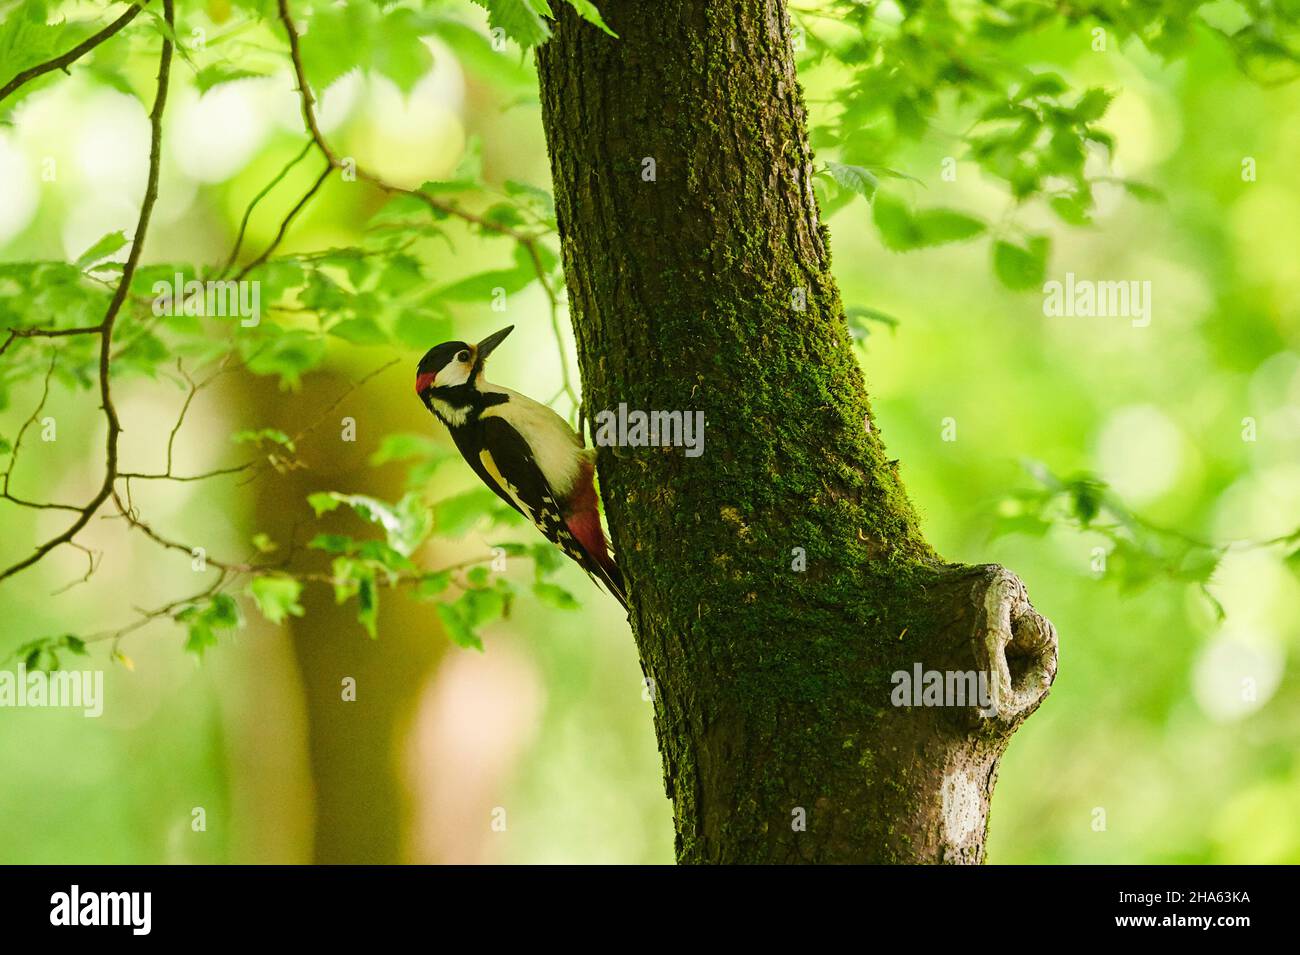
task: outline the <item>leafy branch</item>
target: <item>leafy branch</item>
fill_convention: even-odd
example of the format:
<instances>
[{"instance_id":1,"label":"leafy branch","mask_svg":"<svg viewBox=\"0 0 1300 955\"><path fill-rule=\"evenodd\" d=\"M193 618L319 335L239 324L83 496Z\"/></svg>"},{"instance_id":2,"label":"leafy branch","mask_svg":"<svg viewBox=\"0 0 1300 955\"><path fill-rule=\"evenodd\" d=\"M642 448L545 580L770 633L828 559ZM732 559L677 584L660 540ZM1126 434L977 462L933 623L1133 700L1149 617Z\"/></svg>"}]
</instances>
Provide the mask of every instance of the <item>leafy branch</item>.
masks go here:
<instances>
[{"instance_id":1,"label":"leafy branch","mask_svg":"<svg viewBox=\"0 0 1300 955\"><path fill-rule=\"evenodd\" d=\"M389 195L405 196L423 204L437 215L457 218L483 231L513 239L528 257L547 299L551 323L559 354L563 393L569 398L575 413L581 404L573 384L563 346L559 315L559 294L551 281L539 248L540 236L518 230L512 226L472 212L455 203L440 199L423 190L407 189L390 183L368 170L357 166L355 170L356 176ZM299 33L293 21L288 0L277 0L279 17L287 37L290 57L298 87L301 111L305 126L312 140L327 162L327 169L303 201L310 198L330 171L344 169L344 164L320 131L315 112L315 101L304 65Z\"/></svg>"},{"instance_id":2,"label":"leafy branch","mask_svg":"<svg viewBox=\"0 0 1300 955\"><path fill-rule=\"evenodd\" d=\"M99 489L87 504L79 509L77 518L62 532L39 545L31 555L0 571L0 582L35 564L56 547L71 541L112 493L117 473L118 443L121 426L111 393L110 362L114 325L125 300L138 265L153 208L157 198L161 157L162 119L168 91L173 48L170 37L164 35L160 57L156 93L149 120L151 130L148 175L145 192L131 247L118 284L102 321L92 330L100 339L98 366L100 398L107 426L104 478ZM164 0L164 21L171 28L174 20L174 0Z\"/></svg>"},{"instance_id":3,"label":"leafy branch","mask_svg":"<svg viewBox=\"0 0 1300 955\"><path fill-rule=\"evenodd\" d=\"M19 88L27 83L55 70L67 71L67 67L119 32L135 19L150 0L131 0L132 4L128 10L105 27L65 53L21 71L0 89L0 102Z\"/></svg>"},{"instance_id":4,"label":"leafy branch","mask_svg":"<svg viewBox=\"0 0 1300 955\"><path fill-rule=\"evenodd\" d=\"M1209 601L1220 618L1224 616L1223 608L1207 588L1222 559L1230 552L1272 548L1286 549L1286 561L1300 570L1300 529L1270 538L1217 543L1171 528L1160 526L1132 512L1104 481L1089 472L1062 478L1039 462L1027 462L1024 467L1037 484L1008 493L999 505L992 531L994 537L1014 533L1040 537L1061 522L1079 531L1100 534L1109 544L1105 565L1107 577L1133 591L1160 579L1195 585Z\"/></svg>"}]
</instances>

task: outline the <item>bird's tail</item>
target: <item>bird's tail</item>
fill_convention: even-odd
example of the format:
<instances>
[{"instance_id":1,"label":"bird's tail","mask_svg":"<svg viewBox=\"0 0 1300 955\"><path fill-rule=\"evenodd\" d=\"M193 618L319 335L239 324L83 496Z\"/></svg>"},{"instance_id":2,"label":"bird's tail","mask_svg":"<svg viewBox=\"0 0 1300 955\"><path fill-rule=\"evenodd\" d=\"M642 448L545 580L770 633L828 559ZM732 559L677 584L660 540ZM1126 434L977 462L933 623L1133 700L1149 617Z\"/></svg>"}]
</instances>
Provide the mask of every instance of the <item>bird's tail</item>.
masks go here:
<instances>
[{"instance_id":1,"label":"bird's tail","mask_svg":"<svg viewBox=\"0 0 1300 955\"><path fill-rule=\"evenodd\" d=\"M619 602L625 611L629 610L622 573L615 560L611 555L605 554L605 560L598 562L602 572L600 576L602 581L610 592Z\"/></svg>"},{"instance_id":2,"label":"bird's tail","mask_svg":"<svg viewBox=\"0 0 1300 955\"><path fill-rule=\"evenodd\" d=\"M629 609L622 573L614 559L610 554L597 509L593 506L580 512L569 515L566 522L570 530L582 546L585 559L582 563L587 572L602 583L612 596L619 601L625 611Z\"/></svg>"}]
</instances>

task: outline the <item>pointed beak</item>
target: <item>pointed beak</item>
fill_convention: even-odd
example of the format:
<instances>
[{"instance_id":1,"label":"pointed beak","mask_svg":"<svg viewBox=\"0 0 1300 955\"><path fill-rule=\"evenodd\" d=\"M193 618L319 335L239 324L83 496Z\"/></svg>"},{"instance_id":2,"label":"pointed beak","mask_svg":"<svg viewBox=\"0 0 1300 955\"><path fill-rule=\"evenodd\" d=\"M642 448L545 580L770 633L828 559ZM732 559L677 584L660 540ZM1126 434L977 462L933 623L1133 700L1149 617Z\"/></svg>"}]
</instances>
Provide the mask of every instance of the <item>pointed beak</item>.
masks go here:
<instances>
[{"instance_id":1,"label":"pointed beak","mask_svg":"<svg viewBox=\"0 0 1300 955\"><path fill-rule=\"evenodd\" d=\"M513 330L514 325L506 327L482 340L476 347L476 364L481 368L487 357Z\"/></svg>"}]
</instances>

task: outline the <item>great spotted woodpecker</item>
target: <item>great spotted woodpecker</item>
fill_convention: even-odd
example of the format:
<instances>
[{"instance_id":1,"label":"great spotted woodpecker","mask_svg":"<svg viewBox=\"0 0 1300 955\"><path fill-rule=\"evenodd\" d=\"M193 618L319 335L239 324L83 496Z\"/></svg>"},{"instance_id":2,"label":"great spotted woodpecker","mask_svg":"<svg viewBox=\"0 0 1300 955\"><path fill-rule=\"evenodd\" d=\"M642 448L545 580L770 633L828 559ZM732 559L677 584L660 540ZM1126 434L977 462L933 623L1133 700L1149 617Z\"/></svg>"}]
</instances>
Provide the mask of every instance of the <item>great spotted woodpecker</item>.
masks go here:
<instances>
[{"instance_id":1,"label":"great spotted woodpecker","mask_svg":"<svg viewBox=\"0 0 1300 955\"><path fill-rule=\"evenodd\" d=\"M609 552L600 517L594 482L594 449L584 448L578 435L551 409L515 391L489 383L483 378L486 358L514 328L510 325L474 345L459 341L444 342L427 351L417 367L415 390L422 402L447 427L459 451L481 480L499 497L524 516L594 578L600 580L626 610L627 604L621 572Z\"/></svg>"}]
</instances>

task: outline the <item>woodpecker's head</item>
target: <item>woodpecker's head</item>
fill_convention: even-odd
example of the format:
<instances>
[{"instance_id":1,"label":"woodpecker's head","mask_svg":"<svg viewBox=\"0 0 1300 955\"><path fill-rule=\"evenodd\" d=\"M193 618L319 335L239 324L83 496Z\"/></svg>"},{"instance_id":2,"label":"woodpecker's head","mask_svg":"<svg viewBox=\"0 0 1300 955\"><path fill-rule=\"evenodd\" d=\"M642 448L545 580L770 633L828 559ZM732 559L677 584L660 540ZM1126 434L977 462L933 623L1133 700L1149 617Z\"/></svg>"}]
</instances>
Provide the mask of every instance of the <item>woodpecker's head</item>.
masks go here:
<instances>
[{"instance_id":1,"label":"woodpecker's head","mask_svg":"<svg viewBox=\"0 0 1300 955\"><path fill-rule=\"evenodd\" d=\"M430 349L421 360L417 368L415 388L417 396L430 408L435 400L457 407L466 405L479 384L487 357L513 331L513 326L508 326L474 345L459 341L445 342Z\"/></svg>"}]
</instances>

